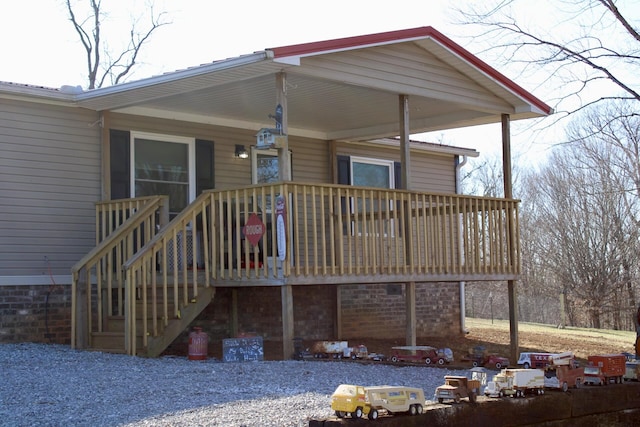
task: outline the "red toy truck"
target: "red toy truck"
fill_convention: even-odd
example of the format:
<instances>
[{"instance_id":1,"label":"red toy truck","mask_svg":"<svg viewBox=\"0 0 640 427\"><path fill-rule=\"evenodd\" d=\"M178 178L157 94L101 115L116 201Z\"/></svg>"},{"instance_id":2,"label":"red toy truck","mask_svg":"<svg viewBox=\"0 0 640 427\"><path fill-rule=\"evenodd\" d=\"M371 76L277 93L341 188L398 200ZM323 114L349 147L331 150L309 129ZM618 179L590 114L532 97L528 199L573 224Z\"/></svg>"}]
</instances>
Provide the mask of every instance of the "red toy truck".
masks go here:
<instances>
[{"instance_id":1,"label":"red toy truck","mask_svg":"<svg viewBox=\"0 0 640 427\"><path fill-rule=\"evenodd\" d=\"M395 363L400 362L412 362L425 363L428 365L437 363L438 365L442 365L450 363L454 361L452 349L446 348L437 349L430 346L396 346L392 347L393 353L390 360Z\"/></svg>"},{"instance_id":2,"label":"red toy truck","mask_svg":"<svg viewBox=\"0 0 640 427\"><path fill-rule=\"evenodd\" d=\"M611 382L618 383L622 383L625 372L625 367L626 359L624 355L620 354L612 354L608 355L602 355L588 356L588 365L584 369L584 384L605 385Z\"/></svg>"}]
</instances>

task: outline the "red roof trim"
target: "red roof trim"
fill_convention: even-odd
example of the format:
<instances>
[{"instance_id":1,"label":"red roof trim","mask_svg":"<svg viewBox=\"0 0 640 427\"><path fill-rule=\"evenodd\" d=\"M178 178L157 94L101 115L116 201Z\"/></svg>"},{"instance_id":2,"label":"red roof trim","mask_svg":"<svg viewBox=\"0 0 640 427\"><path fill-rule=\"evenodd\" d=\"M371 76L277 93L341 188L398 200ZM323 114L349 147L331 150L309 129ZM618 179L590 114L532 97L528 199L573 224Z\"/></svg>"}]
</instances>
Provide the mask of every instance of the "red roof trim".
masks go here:
<instances>
[{"instance_id":1,"label":"red roof trim","mask_svg":"<svg viewBox=\"0 0 640 427\"><path fill-rule=\"evenodd\" d=\"M552 114L552 108L516 83L431 26L401 30L358 36L308 43L287 46L270 49L274 54L274 58L306 55L328 51L346 49L361 46L381 44L392 42L400 42L404 40L422 38L432 38L443 46L492 78L496 80L512 91L525 99L546 114Z\"/></svg>"},{"instance_id":2,"label":"red roof trim","mask_svg":"<svg viewBox=\"0 0 640 427\"><path fill-rule=\"evenodd\" d=\"M331 50L337 50L366 45L379 44L413 38L424 38L430 36L434 30L432 27L420 27L415 29L402 30L358 36L330 40L307 43L275 48L271 49L273 51L276 58L280 57L297 56L321 52Z\"/></svg>"}]
</instances>

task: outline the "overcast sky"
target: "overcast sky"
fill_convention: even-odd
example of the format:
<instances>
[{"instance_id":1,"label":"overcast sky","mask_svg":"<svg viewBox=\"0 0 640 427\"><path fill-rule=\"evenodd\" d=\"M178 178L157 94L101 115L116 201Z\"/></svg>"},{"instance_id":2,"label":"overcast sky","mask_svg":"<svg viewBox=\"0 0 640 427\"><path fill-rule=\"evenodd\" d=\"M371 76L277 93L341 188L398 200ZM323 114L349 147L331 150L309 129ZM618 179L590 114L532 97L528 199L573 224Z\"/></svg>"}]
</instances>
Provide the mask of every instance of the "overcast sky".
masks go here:
<instances>
[{"instance_id":1,"label":"overcast sky","mask_svg":"<svg viewBox=\"0 0 640 427\"><path fill-rule=\"evenodd\" d=\"M167 18L173 23L158 30L143 50L140 60L142 64L128 80L133 80L280 46L425 26L431 25L482 58L480 49L469 36L469 28L454 24L453 9L468 4L466 0L400 0L388 1L352 0L309 2L302 0L226 0L152 0L157 11L168 11ZM0 10L0 36L1 44L0 81L40 85L57 88L63 85L86 85L86 54L67 16L64 0L4 0ZM135 0L115 1L103 0L103 10L110 13L103 22L103 41L109 42L115 51L119 52L117 34L126 34L137 11L151 0ZM449 133L445 136L431 134L427 139L476 148L479 137L492 140L491 149L482 146L481 151L499 150L499 125L473 131L474 143L469 143L469 132ZM521 10L521 19L547 25L553 16L540 0L535 2L519 2L528 8ZM546 100L542 89L536 87L537 83L516 78L517 73L488 62L542 99ZM521 143L519 149L526 152L532 149L531 142Z\"/></svg>"},{"instance_id":2,"label":"overcast sky","mask_svg":"<svg viewBox=\"0 0 640 427\"><path fill-rule=\"evenodd\" d=\"M145 66L137 68L135 77L140 78L279 46L431 25L451 37L449 20L446 16L447 5L457 3L443 0L399 0L388 2L353 0L310 2L298 0L235 0L154 0L155 9L167 11L171 24L156 31L151 40L143 49L142 61ZM64 0L17 0L3 1L0 11L0 37L2 49L0 80L57 87L65 84L86 86L86 54L67 16ZM111 13L103 22L103 40L115 45L116 37L109 32L117 28L125 37L133 19L130 14L150 0L102 1L102 9Z\"/></svg>"}]
</instances>

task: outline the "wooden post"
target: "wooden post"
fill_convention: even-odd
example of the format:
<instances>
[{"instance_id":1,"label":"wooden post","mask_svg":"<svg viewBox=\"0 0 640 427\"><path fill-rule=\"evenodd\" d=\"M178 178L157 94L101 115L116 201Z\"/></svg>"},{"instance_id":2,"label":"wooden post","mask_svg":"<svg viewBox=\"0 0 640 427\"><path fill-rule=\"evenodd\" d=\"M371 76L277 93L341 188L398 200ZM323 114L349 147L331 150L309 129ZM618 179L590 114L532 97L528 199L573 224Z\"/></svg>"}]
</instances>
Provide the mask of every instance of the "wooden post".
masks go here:
<instances>
[{"instance_id":1,"label":"wooden post","mask_svg":"<svg viewBox=\"0 0 640 427\"><path fill-rule=\"evenodd\" d=\"M417 342L416 331L416 282L405 282L406 297L406 345L415 346Z\"/></svg>"},{"instance_id":2,"label":"wooden post","mask_svg":"<svg viewBox=\"0 0 640 427\"><path fill-rule=\"evenodd\" d=\"M406 95L399 95L399 110L400 132L400 144L402 173L402 188L410 191L412 187L411 183L410 164L411 163L410 156L410 144L409 111L409 97Z\"/></svg>"},{"instance_id":3,"label":"wooden post","mask_svg":"<svg viewBox=\"0 0 640 427\"><path fill-rule=\"evenodd\" d=\"M399 95L400 150L401 152L402 178L401 188L408 190L412 189L411 176L410 141L409 108L409 99L408 95ZM415 282L405 282L406 296L406 344L415 346L417 341L416 324L416 297L415 290L416 286ZM413 250L409 236L412 231L410 224L411 219L410 215L411 207L408 200L404 210L404 238L407 257L405 261L409 266L413 267Z\"/></svg>"},{"instance_id":4,"label":"wooden post","mask_svg":"<svg viewBox=\"0 0 640 427\"><path fill-rule=\"evenodd\" d=\"M566 323L565 302L565 292L564 290L560 292L560 329L564 329L566 327Z\"/></svg>"},{"instance_id":5,"label":"wooden post","mask_svg":"<svg viewBox=\"0 0 640 427\"><path fill-rule=\"evenodd\" d=\"M230 337L237 337L239 333L238 322L238 290L234 288L231 290L230 325Z\"/></svg>"},{"instance_id":6,"label":"wooden post","mask_svg":"<svg viewBox=\"0 0 640 427\"><path fill-rule=\"evenodd\" d=\"M281 286L282 314L282 324L283 332L282 336L283 342L283 360L289 359L293 356L294 348L293 344L294 332L293 305L292 284L286 284Z\"/></svg>"},{"instance_id":7,"label":"wooden post","mask_svg":"<svg viewBox=\"0 0 640 427\"><path fill-rule=\"evenodd\" d=\"M510 138L510 116L507 114L502 114L502 133L503 161L504 197L512 200L513 196L511 159ZM511 360L518 360L519 343L518 330L517 284L516 280L508 280L508 287L509 314L510 326L510 354ZM509 247L511 252L510 254L511 262L514 262L516 254L515 245L518 243L511 240ZM511 231L512 227L509 227L509 239L513 239L514 237ZM512 212L508 212L508 221L512 221Z\"/></svg>"},{"instance_id":8,"label":"wooden post","mask_svg":"<svg viewBox=\"0 0 640 427\"><path fill-rule=\"evenodd\" d=\"M88 317L89 315L87 307L87 290L90 286L90 276L85 265L78 273L77 281L75 289L75 295L73 296L75 300L75 337L72 337L72 342L76 342L73 348L80 349L87 349L89 345Z\"/></svg>"},{"instance_id":9,"label":"wooden post","mask_svg":"<svg viewBox=\"0 0 640 427\"><path fill-rule=\"evenodd\" d=\"M335 331L335 335L337 339L342 340L343 338L342 317L341 306L342 308L341 299L341 285L337 285L333 287L335 290L336 308L336 312Z\"/></svg>"},{"instance_id":10,"label":"wooden post","mask_svg":"<svg viewBox=\"0 0 640 427\"><path fill-rule=\"evenodd\" d=\"M286 92L286 75L283 71L276 75L276 106L280 105L282 109L282 132L285 136L283 145L277 149L278 153L278 163L279 181L291 181L292 177L290 155L288 143L288 112Z\"/></svg>"},{"instance_id":11,"label":"wooden post","mask_svg":"<svg viewBox=\"0 0 640 427\"><path fill-rule=\"evenodd\" d=\"M278 148L278 169L280 181L291 181L292 177L290 155L288 143L288 112L286 92L286 75L283 71L276 75L276 106L280 105L282 109L281 128L282 132L285 136L283 145ZM294 350L293 346L294 330L292 284L286 284L281 286L282 316L282 321L283 359L288 359L292 357Z\"/></svg>"},{"instance_id":12,"label":"wooden post","mask_svg":"<svg viewBox=\"0 0 640 427\"><path fill-rule=\"evenodd\" d=\"M109 131L110 125L110 114L107 110L100 113L100 123L102 127L101 131L102 163L101 165L102 169L102 200L111 200L111 171L110 144L110 135Z\"/></svg>"}]
</instances>

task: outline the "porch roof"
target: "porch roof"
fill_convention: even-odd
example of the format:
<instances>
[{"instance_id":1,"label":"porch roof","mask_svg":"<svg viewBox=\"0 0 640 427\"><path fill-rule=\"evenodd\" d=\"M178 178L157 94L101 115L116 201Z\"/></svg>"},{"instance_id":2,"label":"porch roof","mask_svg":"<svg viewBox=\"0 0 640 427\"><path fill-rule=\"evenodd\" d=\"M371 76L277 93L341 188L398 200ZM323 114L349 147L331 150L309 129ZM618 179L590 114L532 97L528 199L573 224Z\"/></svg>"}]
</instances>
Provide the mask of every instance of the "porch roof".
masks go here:
<instances>
[{"instance_id":1,"label":"porch roof","mask_svg":"<svg viewBox=\"0 0 640 427\"><path fill-rule=\"evenodd\" d=\"M399 135L399 95L409 95L411 134L475 125L500 122L502 114L509 114L513 120L545 116L553 112L549 106L432 27L410 29L274 48L123 84L72 94L71 98L77 106L100 111L109 111L227 126L256 130L274 125L268 114L274 114L276 99L276 73L285 72L288 108L288 129L290 135L331 140L367 140Z\"/></svg>"}]
</instances>

